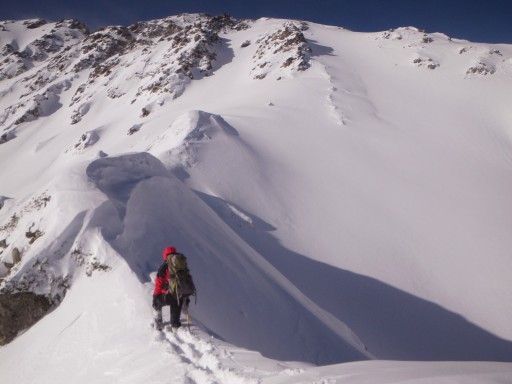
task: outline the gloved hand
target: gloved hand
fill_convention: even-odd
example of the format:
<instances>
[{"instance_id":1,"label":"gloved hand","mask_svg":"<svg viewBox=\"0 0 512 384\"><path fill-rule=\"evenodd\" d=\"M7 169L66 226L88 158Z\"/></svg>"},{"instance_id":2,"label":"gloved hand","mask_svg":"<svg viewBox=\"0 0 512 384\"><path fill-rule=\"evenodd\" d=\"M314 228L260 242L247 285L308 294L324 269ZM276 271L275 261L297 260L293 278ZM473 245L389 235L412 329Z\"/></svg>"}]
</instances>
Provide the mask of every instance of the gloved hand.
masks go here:
<instances>
[{"instance_id":1,"label":"gloved hand","mask_svg":"<svg viewBox=\"0 0 512 384\"><path fill-rule=\"evenodd\" d=\"M156 310L158 309L158 302L159 300L158 295L153 295L152 307Z\"/></svg>"}]
</instances>

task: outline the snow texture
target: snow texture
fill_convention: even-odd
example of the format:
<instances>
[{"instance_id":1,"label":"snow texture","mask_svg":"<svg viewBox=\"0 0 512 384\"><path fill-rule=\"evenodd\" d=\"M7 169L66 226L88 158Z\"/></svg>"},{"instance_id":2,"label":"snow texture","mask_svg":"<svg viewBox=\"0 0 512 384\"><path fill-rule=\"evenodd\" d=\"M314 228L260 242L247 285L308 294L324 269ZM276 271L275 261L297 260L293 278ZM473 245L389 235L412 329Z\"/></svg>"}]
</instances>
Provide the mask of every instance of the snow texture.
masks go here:
<instances>
[{"instance_id":1,"label":"snow texture","mask_svg":"<svg viewBox=\"0 0 512 384\"><path fill-rule=\"evenodd\" d=\"M305 22L271 19L247 20L187 14L125 26L108 27L91 33L78 21L48 22L40 19L0 22L0 294L30 291L50 298L53 308L43 319L0 348L0 379L7 383L421 383L512 383L512 285L510 281L512 238L512 137L511 126L512 46L468 42L408 27L377 33L361 33ZM187 256L199 295L190 305L191 328L154 330L151 303L153 284L164 247L172 245Z\"/></svg>"}]
</instances>

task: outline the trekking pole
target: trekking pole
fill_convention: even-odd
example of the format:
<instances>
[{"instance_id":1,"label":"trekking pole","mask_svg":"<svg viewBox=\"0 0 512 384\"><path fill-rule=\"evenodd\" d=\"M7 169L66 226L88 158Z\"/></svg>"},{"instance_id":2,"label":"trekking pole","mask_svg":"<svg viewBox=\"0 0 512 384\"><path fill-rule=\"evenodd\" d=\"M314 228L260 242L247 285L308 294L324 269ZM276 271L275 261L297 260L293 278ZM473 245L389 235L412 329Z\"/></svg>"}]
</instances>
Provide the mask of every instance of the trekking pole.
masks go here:
<instances>
[{"instance_id":1,"label":"trekking pole","mask_svg":"<svg viewBox=\"0 0 512 384\"><path fill-rule=\"evenodd\" d=\"M185 301L186 309L185 307L186 311L186 319L187 327L190 333L190 324L189 309L189 305L187 301Z\"/></svg>"}]
</instances>

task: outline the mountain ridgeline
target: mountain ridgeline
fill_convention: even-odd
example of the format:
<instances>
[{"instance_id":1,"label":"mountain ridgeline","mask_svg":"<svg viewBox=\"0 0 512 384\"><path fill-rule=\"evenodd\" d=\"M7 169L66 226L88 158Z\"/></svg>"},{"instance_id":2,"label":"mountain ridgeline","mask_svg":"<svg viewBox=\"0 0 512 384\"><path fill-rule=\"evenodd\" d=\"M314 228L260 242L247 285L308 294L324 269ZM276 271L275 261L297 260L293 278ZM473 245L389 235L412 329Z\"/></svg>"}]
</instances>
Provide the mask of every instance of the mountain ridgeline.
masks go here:
<instances>
[{"instance_id":1,"label":"mountain ridgeline","mask_svg":"<svg viewBox=\"0 0 512 384\"><path fill-rule=\"evenodd\" d=\"M508 196L512 188L510 88L512 80L512 46L471 43L409 27L368 34L303 21L270 19L239 20L227 15L184 14L125 26L109 26L92 32L76 19L51 22L39 19L0 22L0 294L0 316L9 320L0 324L0 342L12 345L39 332L60 336L108 313L121 325L136 311L150 324L150 287L164 247L172 245L189 257L200 300L191 310L193 319L209 334L274 359L324 364L379 358L403 360L479 360L510 361L512 353L510 262L512 209ZM106 312L110 279L122 288L113 303L119 312ZM67 329L36 320L44 316L67 319ZM34 319L17 322L29 300L34 306ZM97 301L84 300L84 291Z\"/></svg>"}]
</instances>

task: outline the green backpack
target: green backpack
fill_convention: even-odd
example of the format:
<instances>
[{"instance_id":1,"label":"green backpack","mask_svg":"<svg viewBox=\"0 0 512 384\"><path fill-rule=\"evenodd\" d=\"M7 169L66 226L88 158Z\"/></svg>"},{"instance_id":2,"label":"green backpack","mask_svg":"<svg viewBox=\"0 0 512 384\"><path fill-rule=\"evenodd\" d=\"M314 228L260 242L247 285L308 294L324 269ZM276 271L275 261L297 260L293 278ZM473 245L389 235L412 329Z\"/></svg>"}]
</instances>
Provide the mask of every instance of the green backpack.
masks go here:
<instances>
[{"instance_id":1,"label":"green backpack","mask_svg":"<svg viewBox=\"0 0 512 384\"><path fill-rule=\"evenodd\" d=\"M182 299L196 294L196 289L192 277L188 268L187 257L180 253L174 253L167 256L166 261L170 272L169 287L169 292L179 301Z\"/></svg>"}]
</instances>

